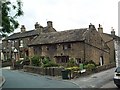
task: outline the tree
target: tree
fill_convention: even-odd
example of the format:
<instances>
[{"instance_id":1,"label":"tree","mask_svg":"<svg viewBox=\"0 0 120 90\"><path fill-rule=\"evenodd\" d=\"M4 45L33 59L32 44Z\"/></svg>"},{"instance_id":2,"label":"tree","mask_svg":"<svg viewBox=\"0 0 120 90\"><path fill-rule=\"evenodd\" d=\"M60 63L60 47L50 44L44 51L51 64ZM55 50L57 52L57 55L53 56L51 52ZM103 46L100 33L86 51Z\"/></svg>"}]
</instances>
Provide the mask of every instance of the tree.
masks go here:
<instances>
[{"instance_id":1,"label":"tree","mask_svg":"<svg viewBox=\"0 0 120 90\"><path fill-rule=\"evenodd\" d=\"M22 15L23 15L22 4L23 3L19 0L16 0L16 2L14 5L11 1L13 0L9 1L11 0L4 0L0 1L1 6L0 4L1 7L0 8L1 10L0 11L2 11L1 16L2 22L0 23L1 25L0 34L4 36L12 32L17 28L18 28L19 24L19 22L17 20L18 17Z\"/></svg>"}]
</instances>

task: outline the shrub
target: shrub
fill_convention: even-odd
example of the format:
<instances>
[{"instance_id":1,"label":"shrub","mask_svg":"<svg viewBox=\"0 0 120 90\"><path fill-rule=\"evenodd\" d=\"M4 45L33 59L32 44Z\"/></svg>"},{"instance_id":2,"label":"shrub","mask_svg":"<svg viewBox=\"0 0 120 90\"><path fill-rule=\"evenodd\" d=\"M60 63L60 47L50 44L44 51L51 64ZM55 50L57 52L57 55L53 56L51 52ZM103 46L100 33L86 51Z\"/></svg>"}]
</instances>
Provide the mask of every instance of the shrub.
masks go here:
<instances>
[{"instance_id":1,"label":"shrub","mask_svg":"<svg viewBox=\"0 0 120 90\"><path fill-rule=\"evenodd\" d=\"M84 65L84 68L90 71L96 70L94 69L96 68L94 64L86 64L88 65Z\"/></svg>"},{"instance_id":2,"label":"shrub","mask_svg":"<svg viewBox=\"0 0 120 90\"><path fill-rule=\"evenodd\" d=\"M28 56L27 55L24 59L25 61L29 61L30 60Z\"/></svg>"},{"instance_id":3,"label":"shrub","mask_svg":"<svg viewBox=\"0 0 120 90\"><path fill-rule=\"evenodd\" d=\"M42 61L43 64L46 64L50 62L50 59L48 57L44 57L44 59Z\"/></svg>"},{"instance_id":4,"label":"shrub","mask_svg":"<svg viewBox=\"0 0 120 90\"><path fill-rule=\"evenodd\" d=\"M41 65L40 58L39 56L33 56L31 59L33 67L34 66L40 66Z\"/></svg>"},{"instance_id":5,"label":"shrub","mask_svg":"<svg viewBox=\"0 0 120 90\"><path fill-rule=\"evenodd\" d=\"M11 58L8 58L7 61L11 61Z\"/></svg>"},{"instance_id":6,"label":"shrub","mask_svg":"<svg viewBox=\"0 0 120 90\"><path fill-rule=\"evenodd\" d=\"M43 65L43 67L58 67L59 65L51 61L49 61L49 62Z\"/></svg>"},{"instance_id":7,"label":"shrub","mask_svg":"<svg viewBox=\"0 0 120 90\"><path fill-rule=\"evenodd\" d=\"M81 69L77 66L74 66L72 67L65 68L66 70L70 70L77 71Z\"/></svg>"},{"instance_id":8,"label":"shrub","mask_svg":"<svg viewBox=\"0 0 120 90\"><path fill-rule=\"evenodd\" d=\"M96 63L92 60L85 62L84 65L90 64L94 64L96 67Z\"/></svg>"},{"instance_id":9,"label":"shrub","mask_svg":"<svg viewBox=\"0 0 120 90\"><path fill-rule=\"evenodd\" d=\"M69 60L67 64L67 67L72 67L76 65L75 60L73 58Z\"/></svg>"}]
</instances>

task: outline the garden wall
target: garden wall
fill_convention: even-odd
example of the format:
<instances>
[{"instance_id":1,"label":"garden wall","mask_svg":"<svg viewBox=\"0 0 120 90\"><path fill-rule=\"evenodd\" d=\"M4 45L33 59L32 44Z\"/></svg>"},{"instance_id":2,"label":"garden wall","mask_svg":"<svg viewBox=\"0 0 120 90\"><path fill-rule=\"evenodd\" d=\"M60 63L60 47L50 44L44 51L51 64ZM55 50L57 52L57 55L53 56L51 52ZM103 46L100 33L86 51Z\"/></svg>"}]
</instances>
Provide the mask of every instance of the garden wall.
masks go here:
<instances>
[{"instance_id":1,"label":"garden wall","mask_svg":"<svg viewBox=\"0 0 120 90\"><path fill-rule=\"evenodd\" d=\"M49 67L45 68L32 66L25 66L27 65L23 66L23 70L27 72L35 73L43 75L56 76L61 76L61 71L64 69L61 67Z\"/></svg>"}]
</instances>

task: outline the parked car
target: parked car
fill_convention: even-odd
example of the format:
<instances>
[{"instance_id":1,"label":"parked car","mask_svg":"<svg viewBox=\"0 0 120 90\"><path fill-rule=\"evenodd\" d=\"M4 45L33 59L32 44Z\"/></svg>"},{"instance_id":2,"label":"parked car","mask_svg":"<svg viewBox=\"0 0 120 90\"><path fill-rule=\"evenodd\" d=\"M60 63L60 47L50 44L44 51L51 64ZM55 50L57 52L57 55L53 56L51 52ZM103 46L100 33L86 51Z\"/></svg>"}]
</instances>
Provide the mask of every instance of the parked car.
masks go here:
<instances>
[{"instance_id":1,"label":"parked car","mask_svg":"<svg viewBox=\"0 0 120 90\"><path fill-rule=\"evenodd\" d=\"M120 67L117 67L114 74L114 82L119 89L120 87Z\"/></svg>"}]
</instances>

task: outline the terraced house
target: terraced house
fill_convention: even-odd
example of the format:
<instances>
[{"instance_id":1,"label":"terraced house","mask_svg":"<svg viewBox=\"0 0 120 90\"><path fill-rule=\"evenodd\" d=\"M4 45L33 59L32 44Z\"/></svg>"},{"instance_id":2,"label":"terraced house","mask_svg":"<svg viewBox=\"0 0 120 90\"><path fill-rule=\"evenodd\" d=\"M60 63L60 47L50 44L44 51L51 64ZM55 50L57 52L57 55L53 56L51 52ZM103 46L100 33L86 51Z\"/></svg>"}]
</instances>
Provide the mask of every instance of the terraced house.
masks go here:
<instances>
[{"instance_id":1,"label":"terraced house","mask_svg":"<svg viewBox=\"0 0 120 90\"><path fill-rule=\"evenodd\" d=\"M20 60L26 57L27 56L31 57L35 55L38 55L44 57L49 57L49 58L57 63L62 64L66 64L72 57L79 65L79 63L83 63L87 61L93 60L96 64L101 65L103 65L111 63L115 61L115 52L113 35L109 35L109 37L107 34L103 33L103 29L100 24L97 31L94 25L90 24L88 28L75 29L62 31L57 31L54 29L51 21L47 21L47 26L45 27L40 26L37 22L35 25L35 29L34 30L26 31L25 27L23 25L21 28L21 32L10 35L10 36L3 40L3 52L5 57L18 60Z\"/></svg>"},{"instance_id":2,"label":"terraced house","mask_svg":"<svg viewBox=\"0 0 120 90\"><path fill-rule=\"evenodd\" d=\"M101 33L97 32L102 30L103 28L99 25L98 31L96 30L95 26L91 24L90 26L89 24L89 28L78 29L62 31L60 32L42 33L29 44L29 55L30 57L35 55L46 56L53 60L57 63L64 64L66 63L72 58L76 60L76 63L85 63L83 62L92 60L97 64L99 65L108 64L110 63L110 58L115 56L111 56L111 50L109 46L107 44L103 39L100 34ZM113 49L114 49L114 45L112 48Z\"/></svg>"},{"instance_id":3,"label":"terraced house","mask_svg":"<svg viewBox=\"0 0 120 90\"><path fill-rule=\"evenodd\" d=\"M21 32L15 33L11 35L5 39L3 41L2 46L3 46L2 48L4 56L5 61L6 60L9 59L22 60L27 56L29 56L28 45L30 41L38 36L39 36L40 33L45 32L43 33L56 31L52 26L52 22L50 21L49 21L48 20L47 25L46 27L42 27L42 26L38 24L38 21L35 25L35 29L33 30L26 31L26 29L24 25L21 26Z\"/></svg>"}]
</instances>

